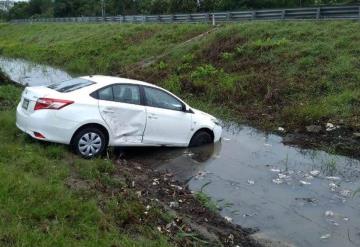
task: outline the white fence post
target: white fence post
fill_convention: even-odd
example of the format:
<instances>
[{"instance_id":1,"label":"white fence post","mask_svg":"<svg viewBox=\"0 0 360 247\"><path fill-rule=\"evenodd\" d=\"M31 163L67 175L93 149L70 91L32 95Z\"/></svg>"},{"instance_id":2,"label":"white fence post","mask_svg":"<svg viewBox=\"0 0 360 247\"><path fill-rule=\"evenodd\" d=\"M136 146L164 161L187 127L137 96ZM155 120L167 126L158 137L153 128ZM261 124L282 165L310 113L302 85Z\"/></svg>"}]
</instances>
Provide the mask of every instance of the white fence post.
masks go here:
<instances>
[{"instance_id":1,"label":"white fence post","mask_svg":"<svg viewBox=\"0 0 360 247\"><path fill-rule=\"evenodd\" d=\"M216 24L215 15L213 12L212 17L212 25L215 26Z\"/></svg>"}]
</instances>

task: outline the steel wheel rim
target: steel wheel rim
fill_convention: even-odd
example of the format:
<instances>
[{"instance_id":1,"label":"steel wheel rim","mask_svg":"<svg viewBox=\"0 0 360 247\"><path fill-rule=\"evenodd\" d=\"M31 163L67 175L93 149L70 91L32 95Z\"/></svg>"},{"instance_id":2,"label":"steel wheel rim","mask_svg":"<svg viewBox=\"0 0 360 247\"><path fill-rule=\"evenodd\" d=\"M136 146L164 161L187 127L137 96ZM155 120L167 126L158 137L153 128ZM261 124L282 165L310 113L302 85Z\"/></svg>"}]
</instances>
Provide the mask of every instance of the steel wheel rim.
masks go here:
<instances>
[{"instance_id":1,"label":"steel wheel rim","mask_svg":"<svg viewBox=\"0 0 360 247\"><path fill-rule=\"evenodd\" d=\"M102 141L100 136L96 133L92 132L87 132L89 133L86 133L79 139L78 148L81 154L87 157L91 157L97 154L100 150L102 145Z\"/></svg>"}]
</instances>

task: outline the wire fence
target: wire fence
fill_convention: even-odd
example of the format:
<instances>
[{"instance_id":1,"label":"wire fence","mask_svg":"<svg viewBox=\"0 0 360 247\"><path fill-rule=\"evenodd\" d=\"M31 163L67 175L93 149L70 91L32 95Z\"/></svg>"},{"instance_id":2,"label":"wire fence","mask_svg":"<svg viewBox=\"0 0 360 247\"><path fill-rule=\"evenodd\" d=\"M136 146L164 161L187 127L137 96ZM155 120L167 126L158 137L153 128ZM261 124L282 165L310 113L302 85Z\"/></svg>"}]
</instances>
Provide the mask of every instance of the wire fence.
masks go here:
<instances>
[{"instance_id":1,"label":"wire fence","mask_svg":"<svg viewBox=\"0 0 360 247\"><path fill-rule=\"evenodd\" d=\"M33 23L44 22L48 23L57 22L69 22L92 23L101 22L124 23L210 23L214 24L222 22L236 22L254 20L328 20L339 19L360 20L360 6L332 6L330 7L314 7L304 8L282 9L260 10L225 12L204 13L182 14L160 15L133 15L117 16L95 17L76 17L54 18L45 18L19 19L11 20L12 23Z\"/></svg>"}]
</instances>

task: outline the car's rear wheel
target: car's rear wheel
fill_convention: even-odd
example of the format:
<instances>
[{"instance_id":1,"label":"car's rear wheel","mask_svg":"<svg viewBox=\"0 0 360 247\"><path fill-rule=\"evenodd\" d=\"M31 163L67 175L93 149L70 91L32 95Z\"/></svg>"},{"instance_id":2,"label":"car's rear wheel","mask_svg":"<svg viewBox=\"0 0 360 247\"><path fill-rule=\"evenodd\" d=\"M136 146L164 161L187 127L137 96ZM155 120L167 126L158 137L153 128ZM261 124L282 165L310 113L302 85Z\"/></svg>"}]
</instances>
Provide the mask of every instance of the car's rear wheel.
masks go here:
<instances>
[{"instance_id":1,"label":"car's rear wheel","mask_svg":"<svg viewBox=\"0 0 360 247\"><path fill-rule=\"evenodd\" d=\"M199 130L201 131L196 132L193 136L190 142L189 147L196 147L212 143L213 139L212 140L212 135L208 132L210 131L203 130Z\"/></svg>"},{"instance_id":2,"label":"car's rear wheel","mask_svg":"<svg viewBox=\"0 0 360 247\"><path fill-rule=\"evenodd\" d=\"M105 135L102 131L97 128L93 127L88 127L90 128L85 128L77 132L73 139L72 146L72 147L76 154L80 155L85 158L92 158L101 155L105 150L107 146L106 136Z\"/></svg>"}]
</instances>

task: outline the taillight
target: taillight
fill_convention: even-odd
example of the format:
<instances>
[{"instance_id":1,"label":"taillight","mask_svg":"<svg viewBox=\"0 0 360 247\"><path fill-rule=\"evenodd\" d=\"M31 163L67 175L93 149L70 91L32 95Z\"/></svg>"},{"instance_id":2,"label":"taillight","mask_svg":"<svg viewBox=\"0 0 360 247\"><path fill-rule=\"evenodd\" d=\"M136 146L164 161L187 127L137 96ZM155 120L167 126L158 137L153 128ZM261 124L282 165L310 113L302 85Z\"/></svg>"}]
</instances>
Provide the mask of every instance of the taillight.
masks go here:
<instances>
[{"instance_id":1,"label":"taillight","mask_svg":"<svg viewBox=\"0 0 360 247\"><path fill-rule=\"evenodd\" d=\"M73 103L75 102L73 101L66 100L47 98L39 98L36 103L34 110L49 109L59 110L60 109Z\"/></svg>"}]
</instances>

